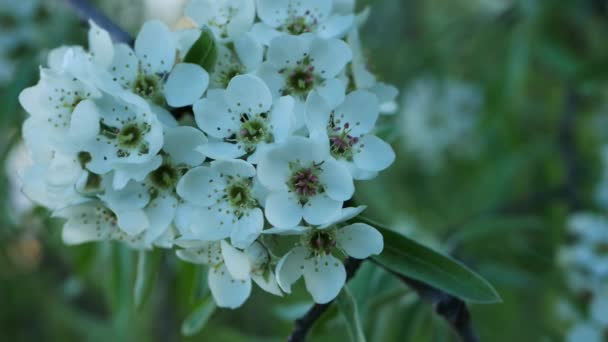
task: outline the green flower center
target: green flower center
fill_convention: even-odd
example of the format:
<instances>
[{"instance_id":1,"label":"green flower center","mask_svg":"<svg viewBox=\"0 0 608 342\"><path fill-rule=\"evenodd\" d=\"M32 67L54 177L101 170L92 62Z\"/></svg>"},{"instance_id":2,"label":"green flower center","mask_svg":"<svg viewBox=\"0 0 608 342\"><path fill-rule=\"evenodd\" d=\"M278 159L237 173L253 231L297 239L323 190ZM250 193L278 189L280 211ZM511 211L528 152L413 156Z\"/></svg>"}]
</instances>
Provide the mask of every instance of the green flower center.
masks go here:
<instances>
[{"instance_id":1,"label":"green flower center","mask_svg":"<svg viewBox=\"0 0 608 342\"><path fill-rule=\"evenodd\" d=\"M137 94L144 98L148 99L153 102L157 104L162 104L163 98L161 91L161 79L155 75L151 75L140 73L136 79L133 85L133 91Z\"/></svg>"},{"instance_id":2,"label":"green flower center","mask_svg":"<svg viewBox=\"0 0 608 342\"><path fill-rule=\"evenodd\" d=\"M119 145L124 147L128 147L132 148L138 145L142 142L143 138L143 133L140 129L137 124L132 123L124 126L122 128L117 135L117 140Z\"/></svg>"},{"instance_id":3,"label":"green flower center","mask_svg":"<svg viewBox=\"0 0 608 342\"><path fill-rule=\"evenodd\" d=\"M310 25L307 21L307 17L303 16L299 16L297 17L293 17L284 25L284 30L293 35L299 35L304 33L311 32L316 24L316 21L313 21Z\"/></svg>"},{"instance_id":4,"label":"green flower center","mask_svg":"<svg viewBox=\"0 0 608 342\"><path fill-rule=\"evenodd\" d=\"M233 182L227 186L225 190L224 199L228 201L233 209L236 216L240 218L246 211L253 208L257 206L257 201L253 197L251 191L251 179L241 179Z\"/></svg>"},{"instance_id":5,"label":"green flower center","mask_svg":"<svg viewBox=\"0 0 608 342\"><path fill-rule=\"evenodd\" d=\"M278 72L282 74L286 74L286 84L284 89L282 89L282 95L291 95L298 96L304 100L308 94L320 81L319 77L315 73L315 69L309 56L306 56L304 59L298 62L298 66L291 70L283 69Z\"/></svg>"},{"instance_id":6,"label":"green flower center","mask_svg":"<svg viewBox=\"0 0 608 342\"><path fill-rule=\"evenodd\" d=\"M310 249L318 253L330 254L332 249L336 246L336 241L334 236L331 231L327 231L315 231L307 238L308 246Z\"/></svg>"},{"instance_id":7,"label":"green flower center","mask_svg":"<svg viewBox=\"0 0 608 342\"><path fill-rule=\"evenodd\" d=\"M353 152L353 147L359 142L359 138L351 135L350 123L344 123L341 127L339 122L335 123L332 116L332 120L328 130L330 145L330 153L336 158L344 159L350 161L352 161L354 153Z\"/></svg>"}]
</instances>

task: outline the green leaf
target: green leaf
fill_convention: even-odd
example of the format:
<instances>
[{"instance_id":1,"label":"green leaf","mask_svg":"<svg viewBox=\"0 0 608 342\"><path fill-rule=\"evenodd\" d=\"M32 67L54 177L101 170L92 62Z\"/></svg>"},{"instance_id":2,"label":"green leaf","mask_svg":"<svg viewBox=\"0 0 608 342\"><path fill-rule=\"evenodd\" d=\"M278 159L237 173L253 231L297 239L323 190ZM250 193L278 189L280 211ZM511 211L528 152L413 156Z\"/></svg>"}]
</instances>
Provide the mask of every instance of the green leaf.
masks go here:
<instances>
[{"instance_id":1,"label":"green leaf","mask_svg":"<svg viewBox=\"0 0 608 342\"><path fill-rule=\"evenodd\" d=\"M158 249L148 252L143 250L139 252L134 290L135 309L140 310L147 301L155 284L159 270L162 258L162 252Z\"/></svg>"},{"instance_id":2,"label":"green leaf","mask_svg":"<svg viewBox=\"0 0 608 342\"><path fill-rule=\"evenodd\" d=\"M444 254L439 253L387 228L383 227L368 219L359 217L360 220L374 226L382 233L384 240L384 250L381 255L373 257L373 260L390 271L425 283L463 300L478 303L494 303L502 301L494 288L483 278L461 263Z\"/></svg>"},{"instance_id":3,"label":"green leaf","mask_svg":"<svg viewBox=\"0 0 608 342\"><path fill-rule=\"evenodd\" d=\"M189 63L197 64L204 68L206 71L211 72L215 65L218 55L217 44L215 41L213 32L208 27L204 26L201 30L201 35L193 45L184 58L184 62Z\"/></svg>"},{"instance_id":4,"label":"green leaf","mask_svg":"<svg viewBox=\"0 0 608 342\"><path fill-rule=\"evenodd\" d=\"M348 328L348 332L352 342L365 342L366 340L359 318L358 308L355 300L349 290L347 286L344 286L342 290L338 296L336 300L340 311L346 322Z\"/></svg>"},{"instance_id":5,"label":"green leaf","mask_svg":"<svg viewBox=\"0 0 608 342\"><path fill-rule=\"evenodd\" d=\"M216 309L216 305L210 293L208 293L190 315L186 318L181 327L181 331L183 335L188 336L192 336L196 334L202 330Z\"/></svg>"}]
</instances>

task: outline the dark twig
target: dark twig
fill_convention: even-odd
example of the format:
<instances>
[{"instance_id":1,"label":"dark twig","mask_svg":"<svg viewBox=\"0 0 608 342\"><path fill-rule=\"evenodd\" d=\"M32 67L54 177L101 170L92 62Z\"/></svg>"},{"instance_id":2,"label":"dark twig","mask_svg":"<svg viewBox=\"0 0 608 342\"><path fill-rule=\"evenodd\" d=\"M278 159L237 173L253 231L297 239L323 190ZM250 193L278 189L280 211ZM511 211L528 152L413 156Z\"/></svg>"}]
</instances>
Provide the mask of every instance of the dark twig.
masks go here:
<instances>
[{"instance_id":1,"label":"dark twig","mask_svg":"<svg viewBox=\"0 0 608 342\"><path fill-rule=\"evenodd\" d=\"M91 20L99 26L107 31L115 42L120 43L125 43L132 46L134 41L130 34L126 32L114 23L113 21L100 11L87 0L66 0L67 4L74 10L79 18L84 22Z\"/></svg>"},{"instance_id":2,"label":"dark twig","mask_svg":"<svg viewBox=\"0 0 608 342\"><path fill-rule=\"evenodd\" d=\"M421 299L433 305L436 313L444 319L458 336L462 342L478 342L479 339L473 327L471 316L468 310L466 303L459 299L422 282L412 279L386 269L385 269L399 279L418 294ZM383 267L381 264L375 263L378 266Z\"/></svg>"},{"instance_id":3,"label":"dark twig","mask_svg":"<svg viewBox=\"0 0 608 342\"><path fill-rule=\"evenodd\" d=\"M288 338L287 342L301 342L305 341L307 334L314 324L329 307L333 303L331 302L324 304L316 304L303 316L295 321L295 325L291 335ZM353 277L359 268L362 262L362 260L352 258L348 258L345 262L345 266L347 275L347 281Z\"/></svg>"}]
</instances>

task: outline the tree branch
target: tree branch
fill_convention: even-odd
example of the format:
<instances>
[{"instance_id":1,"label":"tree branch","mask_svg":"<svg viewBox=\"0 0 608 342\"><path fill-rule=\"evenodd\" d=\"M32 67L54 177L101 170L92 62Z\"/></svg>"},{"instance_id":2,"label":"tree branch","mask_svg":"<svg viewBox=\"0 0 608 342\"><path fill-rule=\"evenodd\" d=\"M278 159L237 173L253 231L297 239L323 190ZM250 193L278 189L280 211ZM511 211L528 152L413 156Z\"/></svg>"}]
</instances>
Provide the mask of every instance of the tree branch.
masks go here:
<instances>
[{"instance_id":1,"label":"tree branch","mask_svg":"<svg viewBox=\"0 0 608 342\"><path fill-rule=\"evenodd\" d=\"M324 304L316 304L303 316L295 321L295 325L293 330L287 341L290 342L304 342L309 331L317 320L327 311L332 302ZM347 277L347 281L353 277L359 268L363 260L355 259L350 257L345 261L344 265L346 269Z\"/></svg>"},{"instance_id":2,"label":"tree branch","mask_svg":"<svg viewBox=\"0 0 608 342\"><path fill-rule=\"evenodd\" d=\"M398 278L409 287L416 292L421 299L433 305L435 312L447 322L462 342L478 342L479 338L474 330L470 313L465 302L451 295L445 293L431 286L417 280L409 278L389 270L385 268L381 265L371 260L375 264L381 267Z\"/></svg>"},{"instance_id":3,"label":"tree branch","mask_svg":"<svg viewBox=\"0 0 608 342\"><path fill-rule=\"evenodd\" d=\"M113 22L113 21L100 11L87 0L66 0L67 4L72 8L81 21L85 22L85 23L91 20L99 26L107 31L116 43L125 43L131 46L133 45L134 41L133 37Z\"/></svg>"}]
</instances>

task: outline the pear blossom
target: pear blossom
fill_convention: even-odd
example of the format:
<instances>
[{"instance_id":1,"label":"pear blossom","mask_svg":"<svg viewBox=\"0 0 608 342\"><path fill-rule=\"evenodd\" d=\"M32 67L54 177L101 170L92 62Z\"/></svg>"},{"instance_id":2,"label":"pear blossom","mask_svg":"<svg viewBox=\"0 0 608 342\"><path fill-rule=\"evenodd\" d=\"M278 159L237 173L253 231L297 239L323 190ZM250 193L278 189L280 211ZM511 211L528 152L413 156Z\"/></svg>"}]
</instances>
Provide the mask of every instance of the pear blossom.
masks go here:
<instances>
[{"instance_id":1,"label":"pear blossom","mask_svg":"<svg viewBox=\"0 0 608 342\"><path fill-rule=\"evenodd\" d=\"M286 142L271 149L265 154L258 165L258 177L260 181L269 191L265 204L265 212L267 220L273 225L279 227L292 227L298 225L302 219L311 224L323 224L329 221L340 212L343 202L351 198L354 192L353 180L347 168L340 163L332 159L324 146L313 140L302 137L292 136Z\"/></svg>"},{"instance_id":2,"label":"pear blossom","mask_svg":"<svg viewBox=\"0 0 608 342\"><path fill-rule=\"evenodd\" d=\"M559 261L565 267L571 268L575 273L577 269L582 273L588 275L581 282L587 286L590 284L589 275L599 279L605 279L608 275L608 254L605 250L608 245L608 219L602 216L590 213L578 213L570 217L568 224L568 228L570 233L574 239L574 243L562 247L559 252Z\"/></svg>"},{"instance_id":3,"label":"pear blossom","mask_svg":"<svg viewBox=\"0 0 608 342\"><path fill-rule=\"evenodd\" d=\"M303 123L304 117L304 104L310 92L316 90L332 107L337 105L343 101L346 89L345 82L336 78L353 56L349 46L343 41L336 39L322 39L310 34L306 34L298 36L283 36L273 39L268 49L267 58L258 71L258 75L265 81L275 98L282 96L290 95L296 100L296 126L300 127Z\"/></svg>"},{"instance_id":4,"label":"pear blossom","mask_svg":"<svg viewBox=\"0 0 608 342\"><path fill-rule=\"evenodd\" d=\"M277 295L282 295L275 279L263 275L269 263L269 254L263 245L257 242L245 250L240 250L232 246L224 240L210 242L197 240L181 239L175 242L184 249L177 250L177 256L184 261L199 264L209 265L208 278L209 287L218 307L236 308L241 306L247 299L251 292L251 280L255 281L261 288L270 293Z\"/></svg>"},{"instance_id":5,"label":"pear blossom","mask_svg":"<svg viewBox=\"0 0 608 342\"><path fill-rule=\"evenodd\" d=\"M263 22L255 24L252 31L258 38L262 42L267 46L272 39L283 34L296 35L307 33L314 33L320 37L325 39L332 38L340 38L346 34L352 26L354 21L354 14L338 14L333 12L334 1L330 0L310 0L306 1L294 0L257 0L258 10L258 15Z\"/></svg>"},{"instance_id":6,"label":"pear blossom","mask_svg":"<svg viewBox=\"0 0 608 342\"><path fill-rule=\"evenodd\" d=\"M224 41L231 40L244 33L248 32L253 24L255 17L255 5L254 0L191 0L185 10L185 14L197 23L200 27L207 26L213 31L216 38Z\"/></svg>"},{"instance_id":7,"label":"pear blossom","mask_svg":"<svg viewBox=\"0 0 608 342\"><path fill-rule=\"evenodd\" d=\"M182 175L189 169L205 161L205 157L194 149L205 143L206 139L203 133L193 127L182 127L168 128L165 132L165 144L157 168L149 173L143 181L139 182L131 181L122 189L116 190L110 185L106 186L106 192L100 197L116 215L119 228L131 235L144 234L144 241L150 243L157 240L171 228L177 209L179 200L176 191L177 184Z\"/></svg>"},{"instance_id":8,"label":"pear blossom","mask_svg":"<svg viewBox=\"0 0 608 342\"><path fill-rule=\"evenodd\" d=\"M232 48L225 44L218 44L218 58L210 74L209 89L225 89L229 83L235 76L252 73L256 72L262 64L264 55L264 50L262 45L258 43L250 33L246 33L241 35L233 41Z\"/></svg>"},{"instance_id":9,"label":"pear blossom","mask_svg":"<svg viewBox=\"0 0 608 342\"><path fill-rule=\"evenodd\" d=\"M317 92L313 92L309 97L306 105L307 123L311 138L318 139L328 146L331 156L350 169L353 179L368 179L376 176L377 172L385 169L393 163L395 155L390 145L371 133L379 114L379 108L378 101L375 95L365 90L357 90L348 94L343 103L332 111L329 106Z\"/></svg>"},{"instance_id":10,"label":"pear blossom","mask_svg":"<svg viewBox=\"0 0 608 342\"><path fill-rule=\"evenodd\" d=\"M270 91L264 82L256 76L250 75L243 75L232 78L226 90L210 91L207 97L193 105L197 125L213 139L209 143L201 147L200 151L211 158L220 159L229 159L249 155L249 161L256 163L260 153L268 148L270 144L284 142L291 132L291 128L294 123L293 111L294 101L290 96L281 97L273 101Z\"/></svg>"},{"instance_id":11,"label":"pear blossom","mask_svg":"<svg viewBox=\"0 0 608 342\"><path fill-rule=\"evenodd\" d=\"M358 259L363 259L373 255L380 254L383 248L383 239L381 233L367 224L357 223L347 225L341 224L357 215L366 208L362 206L355 208L346 208L331 221L323 225L314 227L306 226L289 229L275 229L271 232L275 234L300 235L300 241L298 245L282 257L277 265L276 271L277 281L282 290L287 293L291 293L291 285L297 281L300 277L304 277L306 288L316 303L324 304L334 299L343 287L346 279L346 272L342 261L334 256L334 252L338 252L343 256L348 256Z\"/></svg>"},{"instance_id":12,"label":"pear blossom","mask_svg":"<svg viewBox=\"0 0 608 342\"><path fill-rule=\"evenodd\" d=\"M200 98L207 88L209 81L209 75L203 68L198 65L190 63L176 63L178 48L178 42L176 36L170 32L168 27L160 21L153 20L145 23L136 39L134 49L124 44L117 44L114 48L112 61L108 68L112 76L112 80L119 83L124 89L128 89L158 106L162 106L165 102L172 107L184 107L192 104Z\"/></svg>"},{"instance_id":13,"label":"pear blossom","mask_svg":"<svg viewBox=\"0 0 608 342\"><path fill-rule=\"evenodd\" d=\"M176 223L178 227L186 235L193 236L204 241L224 239L230 237L232 243L235 247L246 248L258 237L264 227L264 216L257 199L254 195L254 179L256 172L254 166L243 160L215 160L208 166L201 166L190 170L182 177L177 185L177 194L186 201L186 205L180 206Z\"/></svg>"}]
</instances>

